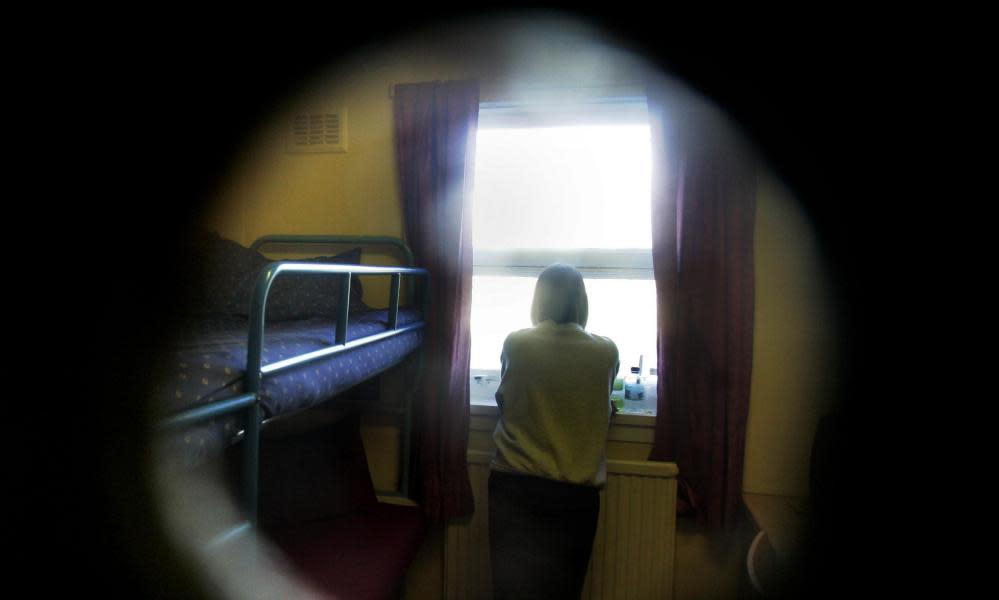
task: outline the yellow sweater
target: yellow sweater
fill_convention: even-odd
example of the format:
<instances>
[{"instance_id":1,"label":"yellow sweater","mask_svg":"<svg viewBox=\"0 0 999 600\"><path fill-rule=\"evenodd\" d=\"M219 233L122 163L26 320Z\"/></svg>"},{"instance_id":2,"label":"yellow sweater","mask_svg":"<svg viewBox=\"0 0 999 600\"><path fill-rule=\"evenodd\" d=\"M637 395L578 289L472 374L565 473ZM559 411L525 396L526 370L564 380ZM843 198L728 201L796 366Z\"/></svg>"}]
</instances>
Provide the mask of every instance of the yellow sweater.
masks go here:
<instances>
[{"instance_id":1,"label":"yellow sweater","mask_svg":"<svg viewBox=\"0 0 999 600\"><path fill-rule=\"evenodd\" d=\"M576 323L557 324L545 320L536 327L511 333L505 341L502 354L502 377L496 396L501 416L493 435L497 449L490 468L506 472L527 474L570 483L602 487L606 481L606 440L611 414L610 393L619 365L618 347L608 338L588 333Z\"/></svg>"}]
</instances>

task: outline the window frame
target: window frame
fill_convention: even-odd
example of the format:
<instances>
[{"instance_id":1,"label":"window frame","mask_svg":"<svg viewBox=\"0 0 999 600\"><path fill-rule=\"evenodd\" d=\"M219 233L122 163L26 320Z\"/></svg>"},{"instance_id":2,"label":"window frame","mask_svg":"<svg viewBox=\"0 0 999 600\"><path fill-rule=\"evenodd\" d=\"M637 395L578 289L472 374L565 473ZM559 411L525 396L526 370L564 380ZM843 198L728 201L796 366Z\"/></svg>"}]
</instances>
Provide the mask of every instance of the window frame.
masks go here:
<instances>
[{"instance_id":1,"label":"window frame","mask_svg":"<svg viewBox=\"0 0 999 600\"><path fill-rule=\"evenodd\" d=\"M574 265L586 279L654 279L651 248L547 248L483 249L475 248L473 243L473 276L506 276L536 278L546 266L556 262ZM568 100L556 97L514 102L480 102L479 129L516 128L537 128L580 125L648 125L649 119L645 95L630 94L594 97L578 97ZM500 369L479 369L471 368L469 382L470 396L469 401L472 406L496 406L494 396L500 377Z\"/></svg>"}]
</instances>

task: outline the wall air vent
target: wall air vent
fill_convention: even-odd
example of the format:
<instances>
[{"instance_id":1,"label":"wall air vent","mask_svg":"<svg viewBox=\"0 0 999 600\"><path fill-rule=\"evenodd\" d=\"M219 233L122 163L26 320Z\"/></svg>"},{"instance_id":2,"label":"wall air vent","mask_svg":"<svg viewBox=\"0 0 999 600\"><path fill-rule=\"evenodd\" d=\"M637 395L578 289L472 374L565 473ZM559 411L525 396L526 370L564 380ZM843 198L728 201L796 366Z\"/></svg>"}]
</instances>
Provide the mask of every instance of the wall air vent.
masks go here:
<instances>
[{"instance_id":1,"label":"wall air vent","mask_svg":"<svg viewBox=\"0 0 999 600\"><path fill-rule=\"evenodd\" d=\"M298 153L313 153L346 152L346 112L343 108L336 111L305 111L294 114L291 119L286 146L287 152Z\"/></svg>"}]
</instances>

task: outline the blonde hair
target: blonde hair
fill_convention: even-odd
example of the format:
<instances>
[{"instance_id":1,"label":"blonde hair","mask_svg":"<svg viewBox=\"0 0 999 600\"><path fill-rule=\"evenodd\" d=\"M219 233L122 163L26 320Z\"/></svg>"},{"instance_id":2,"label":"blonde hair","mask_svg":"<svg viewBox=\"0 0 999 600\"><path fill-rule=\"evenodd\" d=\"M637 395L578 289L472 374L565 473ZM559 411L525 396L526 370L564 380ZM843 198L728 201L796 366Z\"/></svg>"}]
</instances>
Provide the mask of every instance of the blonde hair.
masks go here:
<instances>
[{"instance_id":1,"label":"blonde hair","mask_svg":"<svg viewBox=\"0 0 999 600\"><path fill-rule=\"evenodd\" d=\"M582 274L572 266L556 263L548 267L540 274L536 284L531 309L532 324L537 325L547 319L559 324L573 322L585 328L588 315L588 301Z\"/></svg>"}]
</instances>

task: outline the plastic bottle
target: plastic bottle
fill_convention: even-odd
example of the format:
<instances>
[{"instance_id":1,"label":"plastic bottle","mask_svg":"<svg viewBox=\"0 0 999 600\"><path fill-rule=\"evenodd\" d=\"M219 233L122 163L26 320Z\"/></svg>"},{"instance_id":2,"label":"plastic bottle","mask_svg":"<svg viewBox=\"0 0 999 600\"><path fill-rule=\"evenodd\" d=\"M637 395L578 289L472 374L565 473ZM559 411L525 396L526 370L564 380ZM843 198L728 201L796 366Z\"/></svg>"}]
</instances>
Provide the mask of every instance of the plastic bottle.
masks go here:
<instances>
[{"instance_id":1,"label":"plastic bottle","mask_svg":"<svg viewBox=\"0 0 999 600\"><path fill-rule=\"evenodd\" d=\"M625 378L625 399L632 401L641 401L644 397L644 388L640 375L641 367L632 367L631 370L632 375Z\"/></svg>"}]
</instances>

